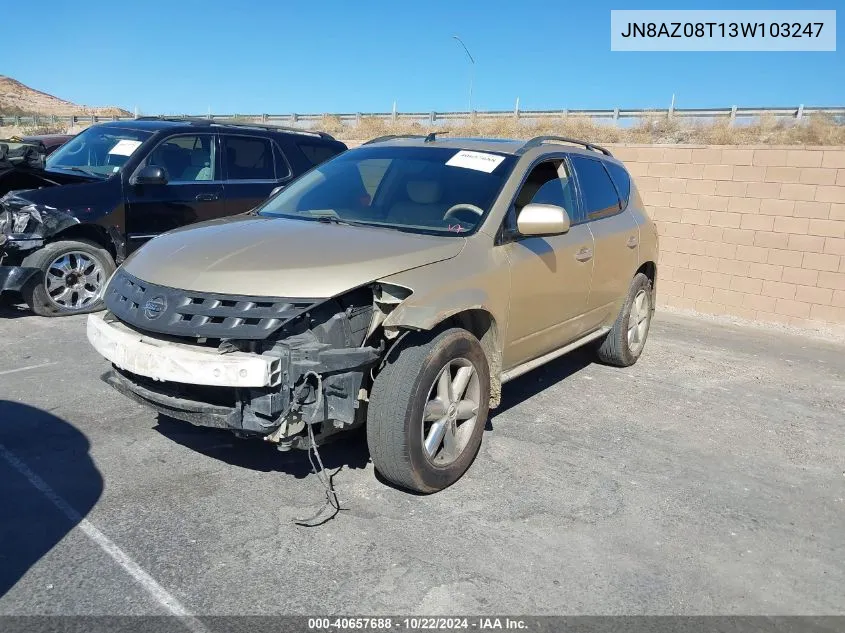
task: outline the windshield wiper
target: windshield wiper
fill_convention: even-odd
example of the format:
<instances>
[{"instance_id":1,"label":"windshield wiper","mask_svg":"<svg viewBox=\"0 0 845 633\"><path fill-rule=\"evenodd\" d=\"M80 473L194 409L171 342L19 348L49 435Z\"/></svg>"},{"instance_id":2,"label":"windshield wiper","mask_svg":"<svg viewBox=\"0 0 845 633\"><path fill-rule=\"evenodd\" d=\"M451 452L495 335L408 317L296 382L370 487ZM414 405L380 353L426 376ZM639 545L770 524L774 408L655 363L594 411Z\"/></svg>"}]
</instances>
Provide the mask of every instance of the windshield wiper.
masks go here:
<instances>
[{"instance_id":1,"label":"windshield wiper","mask_svg":"<svg viewBox=\"0 0 845 633\"><path fill-rule=\"evenodd\" d=\"M88 175L101 179L105 179L105 176L96 172L79 167L75 166L64 166L58 165L54 167L61 169L71 171L79 172Z\"/></svg>"},{"instance_id":2,"label":"windshield wiper","mask_svg":"<svg viewBox=\"0 0 845 633\"><path fill-rule=\"evenodd\" d=\"M372 226L371 224L363 222L352 220L343 219L338 217L325 215L327 216L311 216L317 221L323 223L350 226Z\"/></svg>"}]
</instances>

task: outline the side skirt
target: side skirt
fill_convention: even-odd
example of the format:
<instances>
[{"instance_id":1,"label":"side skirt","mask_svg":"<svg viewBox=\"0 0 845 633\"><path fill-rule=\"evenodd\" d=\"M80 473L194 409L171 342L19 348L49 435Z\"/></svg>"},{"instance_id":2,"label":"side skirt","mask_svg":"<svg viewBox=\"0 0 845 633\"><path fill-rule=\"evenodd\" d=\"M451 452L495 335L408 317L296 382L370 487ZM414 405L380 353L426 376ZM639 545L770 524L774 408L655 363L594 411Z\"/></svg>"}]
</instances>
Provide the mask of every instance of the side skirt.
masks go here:
<instances>
[{"instance_id":1,"label":"side skirt","mask_svg":"<svg viewBox=\"0 0 845 633\"><path fill-rule=\"evenodd\" d=\"M516 366L506 371L501 374L501 383L505 383L578 348L605 335L610 331L610 327L603 327L564 346L539 357Z\"/></svg>"}]
</instances>

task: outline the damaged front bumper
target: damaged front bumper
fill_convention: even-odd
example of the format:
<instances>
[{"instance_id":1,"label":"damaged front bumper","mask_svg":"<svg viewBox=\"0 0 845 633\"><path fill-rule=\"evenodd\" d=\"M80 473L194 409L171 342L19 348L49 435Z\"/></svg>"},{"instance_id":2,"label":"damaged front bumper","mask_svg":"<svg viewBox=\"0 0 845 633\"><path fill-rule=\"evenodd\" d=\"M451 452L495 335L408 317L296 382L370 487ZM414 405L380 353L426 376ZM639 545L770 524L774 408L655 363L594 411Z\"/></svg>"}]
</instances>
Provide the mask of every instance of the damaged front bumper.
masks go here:
<instances>
[{"instance_id":1,"label":"damaged front bumper","mask_svg":"<svg viewBox=\"0 0 845 633\"><path fill-rule=\"evenodd\" d=\"M10 195L0 199L0 264L5 264L0 266L0 293L8 291L19 292L32 280L39 279L42 273L40 269L20 265L26 255L44 246L44 239L39 235L19 232L21 225L25 227L26 223L13 218L3 201L8 200Z\"/></svg>"},{"instance_id":2,"label":"damaged front bumper","mask_svg":"<svg viewBox=\"0 0 845 633\"><path fill-rule=\"evenodd\" d=\"M307 424L316 425L315 443L358 422L359 393L365 371L379 360L381 350L369 347L333 348L315 341L311 335L295 335L281 341L270 351L259 353L203 345L145 334L116 319L108 313L88 315L87 339L114 367L102 379L119 392L167 416L199 426L227 429L243 435L261 436L283 448L309 448L309 435L303 432Z\"/></svg>"},{"instance_id":3,"label":"damaged front bumper","mask_svg":"<svg viewBox=\"0 0 845 633\"><path fill-rule=\"evenodd\" d=\"M20 292L29 283L33 280L39 279L42 273L40 269L36 268L16 266L0 266L0 293L8 291L15 292Z\"/></svg>"},{"instance_id":4,"label":"damaged front bumper","mask_svg":"<svg viewBox=\"0 0 845 633\"><path fill-rule=\"evenodd\" d=\"M7 291L20 292L30 281L41 277L41 270L37 268L32 268L25 266L0 266L0 294ZM13 261L19 261L17 256L21 251L31 248L37 248L44 243L39 240L26 240L25 249L21 249L21 243L17 240L11 240L5 235L0 234L0 264L4 261L9 254L13 255Z\"/></svg>"},{"instance_id":5,"label":"damaged front bumper","mask_svg":"<svg viewBox=\"0 0 845 633\"><path fill-rule=\"evenodd\" d=\"M270 387L278 385L281 379L280 370L281 364L278 358L237 351L221 354L217 350L184 343L168 342L141 334L118 321L107 322L105 315L91 314L87 320L87 339L97 351L120 369L159 381L187 383L206 386L235 387Z\"/></svg>"}]
</instances>

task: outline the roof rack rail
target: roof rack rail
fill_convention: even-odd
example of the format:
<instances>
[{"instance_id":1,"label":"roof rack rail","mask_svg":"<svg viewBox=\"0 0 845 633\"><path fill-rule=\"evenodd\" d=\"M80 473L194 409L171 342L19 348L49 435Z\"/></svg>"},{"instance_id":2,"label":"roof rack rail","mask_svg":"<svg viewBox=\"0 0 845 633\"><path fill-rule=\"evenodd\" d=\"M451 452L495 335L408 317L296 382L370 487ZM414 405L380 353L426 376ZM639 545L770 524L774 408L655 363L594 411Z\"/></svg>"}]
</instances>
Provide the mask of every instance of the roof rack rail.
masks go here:
<instances>
[{"instance_id":1,"label":"roof rack rail","mask_svg":"<svg viewBox=\"0 0 845 633\"><path fill-rule=\"evenodd\" d=\"M581 140L566 137L545 135L535 137L527 141L516 153L523 154L528 150L548 142L557 141L580 145L590 150L599 152L607 156L612 157L611 152L605 148L598 145Z\"/></svg>"},{"instance_id":2,"label":"roof rack rail","mask_svg":"<svg viewBox=\"0 0 845 633\"><path fill-rule=\"evenodd\" d=\"M298 128L288 126L265 123L240 122L231 122L223 121L201 117L183 116L141 116L134 120L145 120L149 121L153 120L185 123L237 127L246 127L295 133L311 136L316 136L328 140L336 140L333 136L325 132Z\"/></svg>"},{"instance_id":3,"label":"roof rack rail","mask_svg":"<svg viewBox=\"0 0 845 633\"><path fill-rule=\"evenodd\" d=\"M382 142L395 139L404 138L420 138L424 139L424 142L432 142L436 141L436 132L432 132L424 135L422 134L410 134L388 135L380 136L365 142L361 145L365 145Z\"/></svg>"}]
</instances>

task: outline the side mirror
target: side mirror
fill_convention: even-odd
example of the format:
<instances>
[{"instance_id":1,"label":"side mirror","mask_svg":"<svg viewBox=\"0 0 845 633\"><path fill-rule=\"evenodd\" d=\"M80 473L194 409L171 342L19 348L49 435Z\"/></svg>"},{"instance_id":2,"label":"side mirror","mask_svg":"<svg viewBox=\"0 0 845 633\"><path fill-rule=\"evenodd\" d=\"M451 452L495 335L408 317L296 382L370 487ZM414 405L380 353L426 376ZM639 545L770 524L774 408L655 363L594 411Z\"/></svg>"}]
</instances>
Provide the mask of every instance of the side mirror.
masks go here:
<instances>
[{"instance_id":1,"label":"side mirror","mask_svg":"<svg viewBox=\"0 0 845 633\"><path fill-rule=\"evenodd\" d=\"M562 207L548 204L530 203L523 207L517 218L517 228L520 234L527 236L537 236L562 234L568 232L570 228L570 219L566 210Z\"/></svg>"},{"instance_id":2,"label":"side mirror","mask_svg":"<svg viewBox=\"0 0 845 633\"><path fill-rule=\"evenodd\" d=\"M166 170L159 166L147 165L140 170L133 179L132 184L141 185L162 185L168 183L168 176Z\"/></svg>"},{"instance_id":3,"label":"side mirror","mask_svg":"<svg viewBox=\"0 0 845 633\"><path fill-rule=\"evenodd\" d=\"M274 196L285 188L285 185L279 185L272 190L269 195L268 198Z\"/></svg>"}]
</instances>

